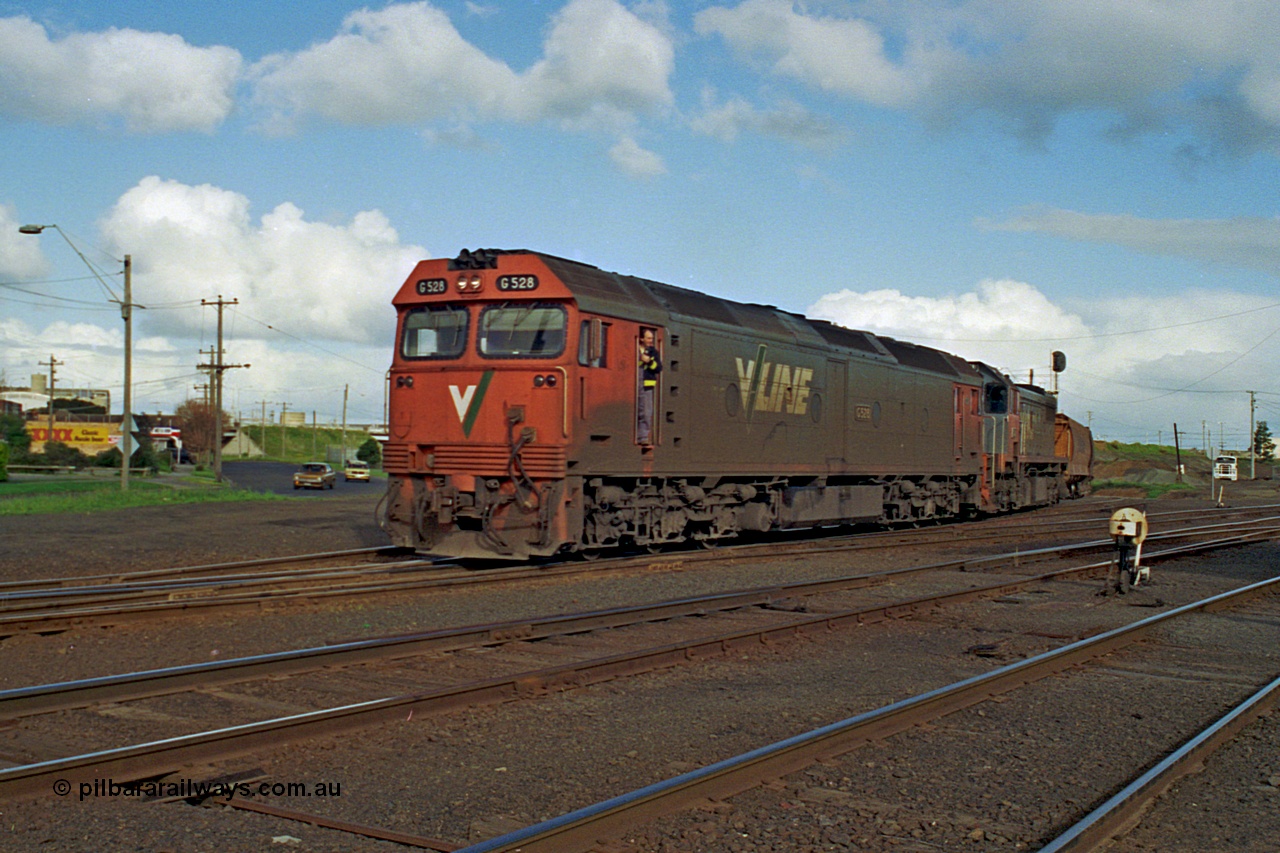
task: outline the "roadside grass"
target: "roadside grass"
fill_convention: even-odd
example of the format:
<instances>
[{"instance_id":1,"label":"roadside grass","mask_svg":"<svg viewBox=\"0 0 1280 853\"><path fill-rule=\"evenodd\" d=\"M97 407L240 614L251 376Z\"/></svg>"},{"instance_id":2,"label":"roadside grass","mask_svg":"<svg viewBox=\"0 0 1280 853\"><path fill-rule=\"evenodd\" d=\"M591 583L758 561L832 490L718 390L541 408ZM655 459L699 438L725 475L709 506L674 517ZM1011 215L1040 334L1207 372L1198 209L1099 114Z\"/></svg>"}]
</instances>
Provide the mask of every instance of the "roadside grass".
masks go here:
<instances>
[{"instance_id":1,"label":"roadside grass","mask_svg":"<svg viewBox=\"0 0 1280 853\"><path fill-rule=\"evenodd\" d=\"M0 516L54 513L88 513L137 507L214 502L284 500L281 496L227 488L215 483L210 477L185 477L176 483L162 483L144 480L130 481L129 491L121 491L118 480L68 479L52 478L47 481L0 482Z\"/></svg>"},{"instance_id":2,"label":"roadside grass","mask_svg":"<svg viewBox=\"0 0 1280 853\"><path fill-rule=\"evenodd\" d=\"M1142 483L1121 479L1109 479L1111 480L1093 481L1091 485L1091 492L1096 493L1101 490L1116 489L1136 490L1144 492L1147 499L1157 499L1171 492L1180 491L1195 491L1196 486L1185 483Z\"/></svg>"},{"instance_id":3,"label":"roadside grass","mask_svg":"<svg viewBox=\"0 0 1280 853\"><path fill-rule=\"evenodd\" d=\"M1176 457L1176 451L1174 447L1160 444L1126 443L1112 442L1095 442L1096 455L1100 457L1110 457L1152 462L1170 462ZM1199 455L1188 450L1185 453L1190 457Z\"/></svg>"}]
</instances>

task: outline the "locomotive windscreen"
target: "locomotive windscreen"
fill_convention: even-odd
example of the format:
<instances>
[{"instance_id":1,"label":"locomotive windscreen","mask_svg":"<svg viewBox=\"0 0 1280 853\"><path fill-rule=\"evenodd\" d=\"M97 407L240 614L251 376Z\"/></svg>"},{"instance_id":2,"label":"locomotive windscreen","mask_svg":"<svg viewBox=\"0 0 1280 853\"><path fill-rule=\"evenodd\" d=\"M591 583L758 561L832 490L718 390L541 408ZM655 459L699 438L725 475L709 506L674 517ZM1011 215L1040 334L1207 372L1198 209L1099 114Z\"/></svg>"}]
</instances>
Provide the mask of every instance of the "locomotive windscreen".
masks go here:
<instances>
[{"instance_id":1,"label":"locomotive windscreen","mask_svg":"<svg viewBox=\"0 0 1280 853\"><path fill-rule=\"evenodd\" d=\"M402 352L405 358L432 358L436 359L453 358L460 356L465 348L468 324L468 312L466 308L444 305L433 305L412 309L406 314L403 331Z\"/></svg>"},{"instance_id":2,"label":"locomotive windscreen","mask_svg":"<svg viewBox=\"0 0 1280 853\"><path fill-rule=\"evenodd\" d=\"M480 314L479 349L481 355L492 357L522 357L545 358L556 356L564 351L566 338L567 312L562 306L543 303L510 303L487 308Z\"/></svg>"}]
</instances>

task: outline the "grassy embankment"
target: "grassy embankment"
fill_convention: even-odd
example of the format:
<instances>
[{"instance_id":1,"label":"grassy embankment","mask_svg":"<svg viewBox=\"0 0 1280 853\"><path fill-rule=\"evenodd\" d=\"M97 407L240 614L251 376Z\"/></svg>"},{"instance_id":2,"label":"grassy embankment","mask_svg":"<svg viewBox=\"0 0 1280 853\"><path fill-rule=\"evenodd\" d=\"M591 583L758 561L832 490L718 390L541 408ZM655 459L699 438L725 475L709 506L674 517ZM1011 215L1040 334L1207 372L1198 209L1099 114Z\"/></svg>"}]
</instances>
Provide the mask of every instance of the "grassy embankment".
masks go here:
<instances>
[{"instance_id":1,"label":"grassy embankment","mask_svg":"<svg viewBox=\"0 0 1280 853\"><path fill-rule=\"evenodd\" d=\"M330 452L343 447L343 431L339 428L328 426L287 426L269 425L265 427L250 425L243 430L263 452L262 460L295 463L311 461L329 461ZM344 458L354 459L359 448L370 436L359 430L347 429L345 438ZM224 455L224 462L235 460L234 456Z\"/></svg>"},{"instance_id":2,"label":"grassy embankment","mask_svg":"<svg viewBox=\"0 0 1280 853\"><path fill-rule=\"evenodd\" d=\"M67 475L52 475L18 481L0 482L0 516L38 514L84 513L136 507L211 502L285 499L280 496L233 489L213 481L212 474L200 472L194 475L177 477L167 476L162 479L130 478L129 491L121 491L118 479L77 474Z\"/></svg>"},{"instance_id":3,"label":"grassy embankment","mask_svg":"<svg viewBox=\"0 0 1280 853\"><path fill-rule=\"evenodd\" d=\"M1200 449L1184 448L1179 454L1173 446L1148 444L1124 444L1117 442L1095 442L1092 491L1117 491L1138 492L1150 499L1207 494L1211 496L1220 483L1213 480L1211 460ZM1274 487L1274 465L1261 459L1253 467L1245 454L1235 452L1239 459L1240 481L1226 484L1228 493L1240 493L1247 489L1265 491ZM1179 462L1182 466L1181 477L1178 472Z\"/></svg>"},{"instance_id":4,"label":"grassy embankment","mask_svg":"<svg viewBox=\"0 0 1280 853\"><path fill-rule=\"evenodd\" d=\"M264 500L288 500L293 498L236 489L215 482L210 471L201 465L192 474L180 476L168 475L158 478L131 476L129 491L121 491L118 479L103 469L67 475L45 475L0 483L0 516L42 513L80 513L148 506L209 502ZM266 455L258 459L296 464L329 458L331 449L343 447L343 432L339 427L290 427L268 426L265 431L252 427L247 430L255 442L265 446ZM344 457L353 459L368 436L359 430L347 430ZM226 455L223 463L235 461L237 457Z\"/></svg>"}]
</instances>

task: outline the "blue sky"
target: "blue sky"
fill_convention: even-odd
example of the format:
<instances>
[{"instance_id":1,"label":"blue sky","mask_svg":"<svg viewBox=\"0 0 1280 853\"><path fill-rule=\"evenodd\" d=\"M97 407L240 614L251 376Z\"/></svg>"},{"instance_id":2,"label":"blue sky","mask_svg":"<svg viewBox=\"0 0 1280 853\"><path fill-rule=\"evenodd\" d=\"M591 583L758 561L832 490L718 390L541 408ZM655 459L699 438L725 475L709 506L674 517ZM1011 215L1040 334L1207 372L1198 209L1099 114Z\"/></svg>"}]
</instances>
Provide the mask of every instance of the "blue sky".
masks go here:
<instances>
[{"instance_id":1,"label":"blue sky","mask_svg":"<svg viewBox=\"0 0 1280 853\"><path fill-rule=\"evenodd\" d=\"M0 3L0 375L21 386L54 355L60 384L110 388L119 411L123 332L118 309L58 234L18 235L21 223L58 224L119 293L119 259L128 252L134 264L136 410L168 411L195 394L217 319L201 300L237 299L226 315L227 361L253 365L226 373L225 407L249 418L286 407L336 421L349 388L349 422L379 421L394 322L389 300L416 260L481 247L526 248L940 347L1046 382L1051 350L1069 355L1060 383L1063 408L1110 440L1170 442L1175 421L1191 445L1247 442L1249 389L1257 392L1258 417L1280 427L1275 368L1280 351L1280 179L1280 6L1266 1L976 0L790 3L785 0L347 3L246 3Z\"/></svg>"}]
</instances>

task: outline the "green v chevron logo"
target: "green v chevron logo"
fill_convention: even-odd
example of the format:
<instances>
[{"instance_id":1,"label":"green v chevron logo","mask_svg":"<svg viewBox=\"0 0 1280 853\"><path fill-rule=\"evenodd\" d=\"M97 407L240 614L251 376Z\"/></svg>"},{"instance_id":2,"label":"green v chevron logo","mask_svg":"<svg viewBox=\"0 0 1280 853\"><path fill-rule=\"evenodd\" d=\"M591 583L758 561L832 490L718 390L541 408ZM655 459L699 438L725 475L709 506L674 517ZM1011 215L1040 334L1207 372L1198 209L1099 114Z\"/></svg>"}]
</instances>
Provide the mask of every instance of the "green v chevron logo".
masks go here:
<instances>
[{"instance_id":1,"label":"green v chevron logo","mask_svg":"<svg viewBox=\"0 0 1280 853\"><path fill-rule=\"evenodd\" d=\"M464 436L469 437L481 407L494 371L491 369L484 372L478 385L468 385L463 389L457 385L450 385L449 389L455 409L462 425Z\"/></svg>"}]
</instances>

